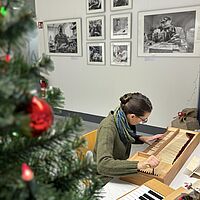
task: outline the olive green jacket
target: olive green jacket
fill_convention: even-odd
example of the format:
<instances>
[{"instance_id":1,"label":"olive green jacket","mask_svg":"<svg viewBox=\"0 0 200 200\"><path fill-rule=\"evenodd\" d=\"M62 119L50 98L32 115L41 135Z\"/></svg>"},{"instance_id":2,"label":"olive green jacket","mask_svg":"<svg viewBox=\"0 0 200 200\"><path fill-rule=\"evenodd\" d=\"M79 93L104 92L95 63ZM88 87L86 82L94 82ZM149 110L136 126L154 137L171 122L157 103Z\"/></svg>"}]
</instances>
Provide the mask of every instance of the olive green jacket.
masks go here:
<instances>
[{"instance_id":1,"label":"olive green jacket","mask_svg":"<svg viewBox=\"0 0 200 200\"><path fill-rule=\"evenodd\" d=\"M131 148L131 143L129 143L125 145L120 139L114 119L113 112L112 112L101 122L97 132L97 137L95 146L94 151L94 160L96 161L97 165L97 171L101 176L112 177L120 176L124 176L136 173L137 171L137 161L129 161L127 160L129 156ZM142 143L138 138L140 137L136 137L135 139L135 143Z\"/></svg>"}]
</instances>

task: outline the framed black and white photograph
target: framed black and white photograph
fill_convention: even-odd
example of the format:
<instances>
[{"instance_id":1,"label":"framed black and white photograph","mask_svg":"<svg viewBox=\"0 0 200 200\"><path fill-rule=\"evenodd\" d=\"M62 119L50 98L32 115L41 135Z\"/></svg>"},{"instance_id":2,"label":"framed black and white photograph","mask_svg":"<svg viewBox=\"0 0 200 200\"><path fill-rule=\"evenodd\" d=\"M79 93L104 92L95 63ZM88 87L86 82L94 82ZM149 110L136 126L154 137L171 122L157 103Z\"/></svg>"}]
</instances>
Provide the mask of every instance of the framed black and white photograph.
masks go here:
<instances>
[{"instance_id":1,"label":"framed black and white photograph","mask_svg":"<svg viewBox=\"0 0 200 200\"><path fill-rule=\"evenodd\" d=\"M106 11L104 9L104 1L106 0L86 0L86 9L88 14L93 13L97 13Z\"/></svg>"},{"instance_id":2,"label":"framed black and white photograph","mask_svg":"<svg viewBox=\"0 0 200 200\"><path fill-rule=\"evenodd\" d=\"M111 15L111 39L126 39L131 38L131 13L123 13L125 14Z\"/></svg>"},{"instance_id":3,"label":"framed black and white photograph","mask_svg":"<svg viewBox=\"0 0 200 200\"><path fill-rule=\"evenodd\" d=\"M186 56L193 57L200 56L200 6L192 6L194 7L175 8L171 9L151 11L139 12L139 21L138 44L138 56Z\"/></svg>"},{"instance_id":4,"label":"framed black and white photograph","mask_svg":"<svg viewBox=\"0 0 200 200\"><path fill-rule=\"evenodd\" d=\"M117 10L130 9L132 8L132 0L110 0L111 4L111 10L113 11Z\"/></svg>"},{"instance_id":5,"label":"framed black and white photograph","mask_svg":"<svg viewBox=\"0 0 200 200\"><path fill-rule=\"evenodd\" d=\"M82 55L82 51L81 30L81 19L77 18L75 19L70 19L55 21L48 21L44 22L44 31L46 47L46 52L48 55L52 55L73 56L80 56Z\"/></svg>"},{"instance_id":6,"label":"framed black and white photograph","mask_svg":"<svg viewBox=\"0 0 200 200\"><path fill-rule=\"evenodd\" d=\"M130 66L131 62L131 42L111 42L111 65L129 66Z\"/></svg>"},{"instance_id":7,"label":"framed black and white photograph","mask_svg":"<svg viewBox=\"0 0 200 200\"><path fill-rule=\"evenodd\" d=\"M87 63L93 65L105 65L105 47L104 43L87 43Z\"/></svg>"},{"instance_id":8,"label":"framed black and white photograph","mask_svg":"<svg viewBox=\"0 0 200 200\"><path fill-rule=\"evenodd\" d=\"M99 16L97 17L88 17L87 20L87 38L88 40L92 40L105 39L105 21L104 16Z\"/></svg>"}]
</instances>

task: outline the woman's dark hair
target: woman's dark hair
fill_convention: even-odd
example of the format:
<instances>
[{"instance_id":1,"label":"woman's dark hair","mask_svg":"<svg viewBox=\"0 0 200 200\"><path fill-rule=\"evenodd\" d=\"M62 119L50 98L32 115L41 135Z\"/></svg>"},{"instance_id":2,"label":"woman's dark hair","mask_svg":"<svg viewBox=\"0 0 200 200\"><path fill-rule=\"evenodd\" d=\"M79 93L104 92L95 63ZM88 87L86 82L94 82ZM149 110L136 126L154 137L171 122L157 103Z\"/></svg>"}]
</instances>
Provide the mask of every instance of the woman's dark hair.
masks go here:
<instances>
[{"instance_id":1,"label":"woman's dark hair","mask_svg":"<svg viewBox=\"0 0 200 200\"><path fill-rule=\"evenodd\" d=\"M121 103L120 105L122 109L125 113L126 115L129 114L135 114L137 116L144 116L145 113L148 112L150 113L152 110L152 106L151 102L147 97L142 94L137 92L138 93L128 93L124 95L120 98Z\"/></svg>"}]
</instances>

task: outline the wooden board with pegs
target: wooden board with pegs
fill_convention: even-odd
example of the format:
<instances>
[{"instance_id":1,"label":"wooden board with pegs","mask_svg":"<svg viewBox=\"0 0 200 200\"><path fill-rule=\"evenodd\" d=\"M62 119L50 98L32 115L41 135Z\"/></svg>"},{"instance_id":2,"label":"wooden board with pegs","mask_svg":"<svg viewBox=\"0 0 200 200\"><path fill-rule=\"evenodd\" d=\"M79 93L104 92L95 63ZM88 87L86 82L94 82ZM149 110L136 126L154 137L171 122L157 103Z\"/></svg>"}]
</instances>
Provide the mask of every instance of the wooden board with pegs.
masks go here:
<instances>
[{"instance_id":1,"label":"wooden board with pegs","mask_svg":"<svg viewBox=\"0 0 200 200\"><path fill-rule=\"evenodd\" d=\"M154 178L166 184L170 184L173 179L181 168L185 162L189 157L200 141L200 133L193 131L169 127L165 133L163 139L156 141L142 152L138 152L127 160L142 161L148 158L149 156L154 155L159 157L161 161L159 165L155 169L148 168L144 170L140 170L138 173L128 176L119 178L125 181L131 182L135 184L140 185L149 180Z\"/></svg>"}]
</instances>

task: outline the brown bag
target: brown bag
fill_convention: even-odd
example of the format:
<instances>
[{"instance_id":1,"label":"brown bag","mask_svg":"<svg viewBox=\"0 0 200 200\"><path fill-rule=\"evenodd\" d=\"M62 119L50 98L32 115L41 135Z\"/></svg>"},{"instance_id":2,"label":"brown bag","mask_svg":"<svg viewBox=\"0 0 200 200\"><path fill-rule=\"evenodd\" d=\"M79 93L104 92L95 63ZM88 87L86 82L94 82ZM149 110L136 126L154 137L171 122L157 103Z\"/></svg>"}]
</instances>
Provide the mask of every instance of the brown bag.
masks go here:
<instances>
[{"instance_id":1,"label":"brown bag","mask_svg":"<svg viewBox=\"0 0 200 200\"><path fill-rule=\"evenodd\" d=\"M185 116L195 118L197 118L198 111L197 108L186 108L184 109L180 112L185 113Z\"/></svg>"},{"instance_id":2,"label":"brown bag","mask_svg":"<svg viewBox=\"0 0 200 200\"><path fill-rule=\"evenodd\" d=\"M192 131L199 129L200 127L199 128L199 123L197 119L197 108L186 108L184 109L180 112L178 112L178 116L171 122L171 126L173 127L189 130L194 130Z\"/></svg>"}]
</instances>

